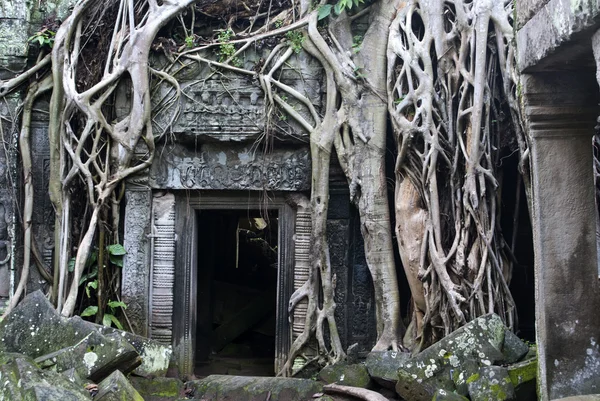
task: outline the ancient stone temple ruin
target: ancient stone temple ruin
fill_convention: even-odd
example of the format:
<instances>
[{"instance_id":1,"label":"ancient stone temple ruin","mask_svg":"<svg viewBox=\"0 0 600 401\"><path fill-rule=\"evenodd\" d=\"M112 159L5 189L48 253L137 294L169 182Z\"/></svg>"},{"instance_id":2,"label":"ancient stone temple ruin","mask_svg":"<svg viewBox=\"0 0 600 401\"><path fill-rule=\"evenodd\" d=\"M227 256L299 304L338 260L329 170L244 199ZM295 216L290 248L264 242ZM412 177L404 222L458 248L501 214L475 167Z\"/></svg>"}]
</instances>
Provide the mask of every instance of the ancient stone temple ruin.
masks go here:
<instances>
[{"instance_id":1,"label":"ancient stone temple ruin","mask_svg":"<svg viewBox=\"0 0 600 401\"><path fill-rule=\"evenodd\" d=\"M294 338L302 332L304 320L302 304L289 317L288 304L291 294L306 281L309 273L311 216L306 206L311 184L311 163L307 134L294 122L283 116L267 117L260 85L233 74L214 74L210 68L200 67L186 73L179 83L182 89L181 112L174 117L158 113L154 123L161 127L170 126L169 135L160 139L151 168L127 180L123 193L122 236L126 254L123 261L121 291L132 331L174 347L174 359L181 374L222 371L228 357L242 358L250 348L262 362L246 373L275 375L282 367ZM521 79L519 91L525 115L533 169L531 232L527 224L520 238L533 244L533 254L524 255L524 261L535 258L523 275L535 273L535 309L532 304L534 281L515 289L526 293L518 303L532 315L523 319L522 331L529 329L539 351L538 383L542 400L588 393L600 393L600 334L596 211L594 205L594 187L600 187L594 174L592 144L600 99L597 78L600 55L600 6L593 1L547 0L517 0L515 33ZM373 287L364 254L358 212L351 203L345 176L335 162L330 175L330 204L327 225L331 264L336 278L336 319L344 348L355 343L358 356L365 356L377 340ZM17 149L18 127L3 130L3 146L0 150L0 301L11 297L19 274L22 249L19 210L22 183ZM49 158L47 98L36 107L31 124L36 205L33 217L33 233L43 263L51 266L56 246L53 242L54 214L48 195ZM37 4L15 1L0 10L0 80L27 65L27 40L47 13L67 14L67 2ZM323 69L305 53L297 53L281 70L281 80L288 86L307 94L319 105L324 94ZM21 99L17 92L0 102L0 116L15 114ZM113 105L117 119L127 103L128 91L124 87L118 94ZM33 268L28 290L44 287L46 279ZM262 56L259 48L246 59L255 64ZM135 150L141 157L148 150L140 146ZM307 113L298 103L298 113Z\"/></svg>"},{"instance_id":2,"label":"ancient stone temple ruin","mask_svg":"<svg viewBox=\"0 0 600 401\"><path fill-rule=\"evenodd\" d=\"M263 338L246 344L255 349L263 348L271 374L280 369L288 353L292 337L302 330L303 316L294 316L293 322L300 327L290 327L287 310L290 294L305 281L308 274L310 214L302 205L310 186L310 159L306 137L297 128L283 120L277 122L277 137L271 150L266 151L256 144L256 139L265 133L267 125L262 96L258 90L234 77L214 77L199 85L194 83L210 72L200 71L181 85L187 96L180 116L173 124L174 140L166 142L158 151L159 155L148 173L134 178L127 184L124 220L124 245L127 250L123 270L123 296L136 331L174 346L180 370L189 373L208 359L211 350L221 350L242 336ZM342 178L337 176L339 189L334 189L328 226L331 238L331 260L338 277L340 307L338 311L345 343L358 343L362 352L368 351L374 335L374 306L369 273L362 255L356 220L358 216L351 206ZM294 65L284 70L287 84L300 90L310 90L317 99L321 96L320 71L307 59L299 55ZM214 332L221 341L217 344L210 344ZM258 322L265 322L254 333L251 329Z\"/></svg>"}]
</instances>

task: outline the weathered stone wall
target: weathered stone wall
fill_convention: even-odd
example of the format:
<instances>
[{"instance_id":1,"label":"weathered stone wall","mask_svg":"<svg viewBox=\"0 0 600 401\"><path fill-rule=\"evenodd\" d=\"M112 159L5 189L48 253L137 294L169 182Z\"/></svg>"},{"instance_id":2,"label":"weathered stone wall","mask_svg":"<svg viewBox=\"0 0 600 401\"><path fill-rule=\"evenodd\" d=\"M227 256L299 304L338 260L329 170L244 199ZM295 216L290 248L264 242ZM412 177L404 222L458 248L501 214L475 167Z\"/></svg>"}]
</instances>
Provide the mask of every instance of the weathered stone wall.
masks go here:
<instances>
[{"instance_id":1,"label":"weathered stone wall","mask_svg":"<svg viewBox=\"0 0 600 401\"><path fill-rule=\"evenodd\" d=\"M518 0L516 4L517 16L517 47L519 68L523 71L563 69L568 68L579 68L589 62L591 41L591 37L600 22L600 4L595 0Z\"/></svg>"}]
</instances>

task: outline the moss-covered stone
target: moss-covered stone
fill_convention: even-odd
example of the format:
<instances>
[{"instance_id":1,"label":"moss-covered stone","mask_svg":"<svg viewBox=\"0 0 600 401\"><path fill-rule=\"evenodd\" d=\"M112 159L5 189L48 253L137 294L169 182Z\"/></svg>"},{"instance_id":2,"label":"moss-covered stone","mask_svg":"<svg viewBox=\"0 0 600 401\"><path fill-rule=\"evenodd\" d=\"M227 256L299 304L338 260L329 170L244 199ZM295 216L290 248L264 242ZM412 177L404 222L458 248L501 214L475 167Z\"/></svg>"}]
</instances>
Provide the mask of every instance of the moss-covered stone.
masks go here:
<instances>
[{"instance_id":1,"label":"moss-covered stone","mask_svg":"<svg viewBox=\"0 0 600 401\"><path fill-rule=\"evenodd\" d=\"M515 388L515 393L518 400L537 400L536 392L537 388L536 384L537 374L537 359L529 359L518 363L508 366L508 373L512 383Z\"/></svg>"},{"instance_id":2,"label":"moss-covered stone","mask_svg":"<svg viewBox=\"0 0 600 401\"><path fill-rule=\"evenodd\" d=\"M0 350L22 353L32 357L37 358L56 353L80 343L93 332L96 339L99 335L109 339L111 343L123 344L122 348L127 349L129 353L132 347L142 358L140 367L138 361L130 365L121 364L118 368L127 373L129 368L136 368L135 373L141 376L148 377L164 376L167 370L172 351L170 347L159 344L149 339L119 330L98 325L83 320L76 316L68 319L59 315L54 308L39 290L30 294L22 300L6 319L0 322ZM95 377L99 380L107 375L110 371L101 377ZM108 340L99 343L108 344ZM94 358L91 354L87 358Z\"/></svg>"},{"instance_id":3,"label":"moss-covered stone","mask_svg":"<svg viewBox=\"0 0 600 401\"><path fill-rule=\"evenodd\" d=\"M431 362L424 368L418 368L410 369L410 373L405 369L401 368L398 372L398 381L395 388L397 393L404 399L414 401L427 401L431 400L437 390L442 389L450 393L455 391L455 386L452 380L452 376L450 368L442 366L439 362Z\"/></svg>"},{"instance_id":4,"label":"moss-covered stone","mask_svg":"<svg viewBox=\"0 0 600 401\"><path fill-rule=\"evenodd\" d=\"M115 370L111 375L98 384L98 392L93 400L97 401L144 401L144 399L131 384L123 374L119 370Z\"/></svg>"},{"instance_id":5,"label":"moss-covered stone","mask_svg":"<svg viewBox=\"0 0 600 401\"><path fill-rule=\"evenodd\" d=\"M470 399L473 401L487 401L491 400L498 401L503 401L516 400L514 388L509 377L507 369L499 366L488 366L480 368L479 373L467 379Z\"/></svg>"},{"instance_id":6,"label":"moss-covered stone","mask_svg":"<svg viewBox=\"0 0 600 401\"><path fill-rule=\"evenodd\" d=\"M468 398L456 393L450 392L447 391L442 389L438 389L435 393L432 399L432 401L469 401Z\"/></svg>"},{"instance_id":7,"label":"moss-covered stone","mask_svg":"<svg viewBox=\"0 0 600 401\"><path fill-rule=\"evenodd\" d=\"M138 391L145 401L160 401L176 399L183 396L183 392L184 386L183 382L176 378L157 378L149 379L141 377L130 377L129 380L133 387Z\"/></svg>"},{"instance_id":8,"label":"moss-covered stone","mask_svg":"<svg viewBox=\"0 0 600 401\"><path fill-rule=\"evenodd\" d=\"M65 376L52 371L44 371L39 368L32 359L24 355L12 354L5 354L0 357L0 400L13 401L19 401L23 400L32 401L47 401L51 400L68 401L78 401L91 400L89 394L78 384L70 382Z\"/></svg>"},{"instance_id":9,"label":"moss-covered stone","mask_svg":"<svg viewBox=\"0 0 600 401\"><path fill-rule=\"evenodd\" d=\"M372 386L372 382L368 372L366 366L362 364L349 364L341 363L339 364L331 365L323 368L319 374L319 379L327 384L334 383L355 387L368 388Z\"/></svg>"},{"instance_id":10,"label":"moss-covered stone","mask_svg":"<svg viewBox=\"0 0 600 401\"><path fill-rule=\"evenodd\" d=\"M213 401L238 400L241 401L264 401L268 396L270 401L282 401L311 399L314 394L322 391L322 386L320 383L306 379L302 379L267 377L253 377L233 376L211 375L204 379L187 382L186 387L193 395L195 399L209 399Z\"/></svg>"},{"instance_id":11,"label":"moss-covered stone","mask_svg":"<svg viewBox=\"0 0 600 401\"><path fill-rule=\"evenodd\" d=\"M365 361L365 365L371 378L384 387L391 389L393 389L398 381L397 371L402 365L402 364L410 359L410 354L394 351L386 351L382 352L373 352L369 353Z\"/></svg>"},{"instance_id":12,"label":"moss-covered stone","mask_svg":"<svg viewBox=\"0 0 600 401\"><path fill-rule=\"evenodd\" d=\"M104 336L97 332L92 331L78 343L74 345L36 359L36 362L46 364L53 363L57 371L61 372L69 369L74 368L79 376L97 382L102 380L118 368L124 373L128 373L141 363L139 356L135 349L119 335L114 335Z\"/></svg>"}]
</instances>

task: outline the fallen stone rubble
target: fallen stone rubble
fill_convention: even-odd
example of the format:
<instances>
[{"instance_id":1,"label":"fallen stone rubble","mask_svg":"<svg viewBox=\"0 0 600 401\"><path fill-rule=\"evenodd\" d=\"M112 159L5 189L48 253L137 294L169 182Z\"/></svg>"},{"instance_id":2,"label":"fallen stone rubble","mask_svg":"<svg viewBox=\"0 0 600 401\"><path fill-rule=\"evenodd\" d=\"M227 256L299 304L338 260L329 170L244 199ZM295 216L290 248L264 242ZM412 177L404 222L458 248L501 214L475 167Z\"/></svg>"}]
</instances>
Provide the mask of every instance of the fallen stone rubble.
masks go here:
<instances>
[{"instance_id":1,"label":"fallen stone rubble","mask_svg":"<svg viewBox=\"0 0 600 401\"><path fill-rule=\"evenodd\" d=\"M424 401L437 400L506 400L527 401L536 399L536 375L537 367L535 351L506 328L498 316L492 314L476 319L417 355L390 351L371 353L363 363L342 363L324 368L318 375L319 380L291 378L227 376L214 375L184 383L177 378L165 377L171 358L171 349L148 339L118 330L99 326L76 317L66 318L59 315L40 291L27 296L0 325L0 401L32 400L37 401L122 400L171 401L188 399L221 401L236 400L242 401L353 400L381 401L392 400Z\"/></svg>"}]
</instances>

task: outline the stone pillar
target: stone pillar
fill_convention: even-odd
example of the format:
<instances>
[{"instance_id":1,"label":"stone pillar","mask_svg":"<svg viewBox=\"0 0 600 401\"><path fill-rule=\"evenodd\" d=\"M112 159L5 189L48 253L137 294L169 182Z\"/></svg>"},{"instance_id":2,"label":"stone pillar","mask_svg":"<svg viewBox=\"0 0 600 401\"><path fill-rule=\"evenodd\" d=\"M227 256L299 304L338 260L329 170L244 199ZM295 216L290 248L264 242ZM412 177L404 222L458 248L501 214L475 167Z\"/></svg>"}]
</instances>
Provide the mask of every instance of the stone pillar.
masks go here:
<instances>
[{"instance_id":1,"label":"stone pillar","mask_svg":"<svg viewBox=\"0 0 600 401\"><path fill-rule=\"evenodd\" d=\"M128 307L127 314L133 330L136 334L148 336L148 312L150 265L150 239L151 229L152 195L149 187L130 185L129 182L125 195L126 203L124 221L124 246L127 252L124 257L122 275L122 299Z\"/></svg>"},{"instance_id":2,"label":"stone pillar","mask_svg":"<svg viewBox=\"0 0 600 401\"><path fill-rule=\"evenodd\" d=\"M536 332L539 355L539 381L541 400L549 400L579 394L600 393L600 349L598 343L600 339L600 297L595 232L595 210L591 144L598 107L598 91L592 70L527 74L522 78L527 128L532 142L531 150L533 197L532 223L534 234L536 297Z\"/></svg>"},{"instance_id":3,"label":"stone pillar","mask_svg":"<svg viewBox=\"0 0 600 401\"><path fill-rule=\"evenodd\" d=\"M4 144L0 149L0 310L3 306L1 302L3 298L12 296L18 277L16 270L19 265L17 249L19 249L20 232L16 213L21 179L21 171L18 167L18 142L19 126L18 121L11 122L12 117L18 115L16 111L21 99L21 93L15 92L4 97L0 103L0 116L4 117L1 122L2 126L0 131L2 135L0 139ZM0 81L14 77L14 73L25 69L27 60L28 46L27 42L30 16L27 2L23 0L17 0L8 2L0 2Z\"/></svg>"}]
</instances>

